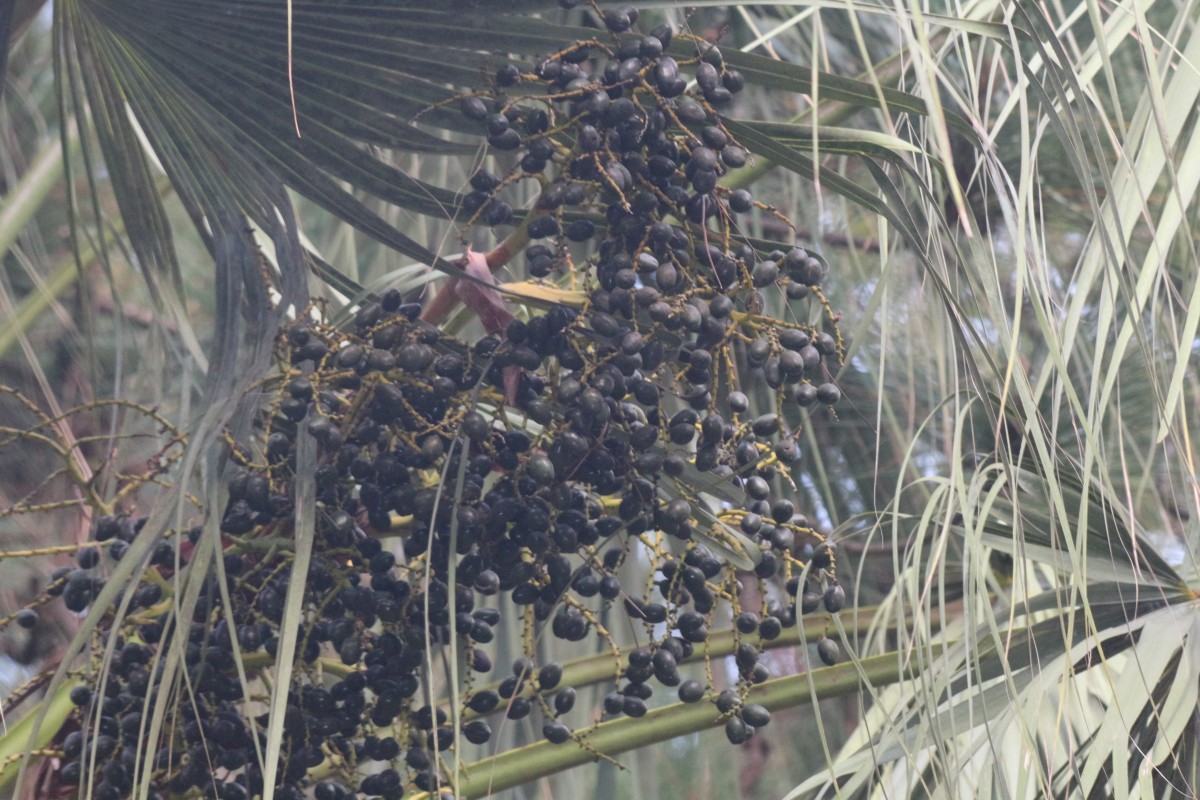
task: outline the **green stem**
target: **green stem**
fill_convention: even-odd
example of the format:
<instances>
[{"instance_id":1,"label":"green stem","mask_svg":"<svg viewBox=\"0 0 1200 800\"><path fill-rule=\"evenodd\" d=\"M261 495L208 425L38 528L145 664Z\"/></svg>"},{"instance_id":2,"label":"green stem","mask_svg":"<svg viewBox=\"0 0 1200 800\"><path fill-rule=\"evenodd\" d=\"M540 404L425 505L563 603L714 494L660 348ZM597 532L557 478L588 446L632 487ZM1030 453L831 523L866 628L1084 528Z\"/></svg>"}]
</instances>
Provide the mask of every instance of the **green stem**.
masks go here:
<instances>
[{"instance_id":1,"label":"green stem","mask_svg":"<svg viewBox=\"0 0 1200 800\"><path fill-rule=\"evenodd\" d=\"M17 341L21 335L27 331L55 300L74 283L78 275L78 271L73 255L59 262L42 288L33 290L17 304L12 320L0 331L0 358L4 357Z\"/></svg>"},{"instance_id":2,"label":"green stem","mask_svg":"<svg viewBox=\"0 0 1200 800\"><path fill-rule=\"evenodd\" d=\"M6 254L12 248L21 232L44 203L63 175L64 165L60 141L56 138L41 149L18 184L0 207L0 255ZM0 330L0 358L4 357L20 337L75 280L78 272L74 255L61 260L54 268L43 290L35 290L18 303L12 320ZM74 152L78 145L78 136L71 127L68 142L69 151ZM81 253L84 264L94 256L89 249Z\"/></svg>"},{"instance_id":3,"label":"green stem","mask_svg":"<svg viewBox=\"0 0 1200 800\"><path fill-rule=\"evenodd\" d=\"M65 171L60 140L54 139L46 144L34 158L29 168L0 207L0 255L7 254L26 225L41 207ZM77 140L73 134L70 140L72 148Z\"/></svg>"},{"instance_id":4,"label":"green stem","mask_svg":"<svg viewBox=\"0 0 1200 800\"><path fill-rule=\"evenodd\" d=\"M701 662L708 658L720 658L733 654L740 643L749 643L761 650L766 650L797 646L803 642L816 642L831 628L827 614L813 614L803 621L803 637L799 626L788 627L779 637L772 640L764 640L757 634L738 634L732 629L723 629L712 633L703 646L697 646L692 655L681 663L687 664ZM560 685L578 688L603 682L616 676L618 660L611 652L574 659L564 663ZM854 635L865 633L876 621L878 607L859 608L846 625L846 633ZM468 710L463 719L471 719L503 712L506 706L502 703L492 711L484 715ZM530 698L537 693L529 681L521 694ZM622 666L631 647L622 650L619 662ZM499 683L480 687L479 691L498 689ZM889 623L888 630L895 629L894 623ZM935 618L931 623L936 628L938 623ZM443 698L440 703L448 702Z\"/></svg>"},{"instance_id":5,"label":"green stem","mask_svg":"<svg viewBox=\"0 0 1200 800\"><path fill-rule=\"evenodd\" d=\"M53 696L43 699L26 713L17 723L8 728L0 738L0 790L5 789L19 774L24 754L28 751L46 747L57 735L69 715L75 707L70 698L70 692L79 684L74 681L62 684ZM41 723L37 730L37 738L31 741L31 737L39 719Z\"/></svg>"},{"instance_id":6,"label":"green stem","mask_svg":"<svg viewBox=\"0 0 1200 800\"><path fill-rule=\"evenodd\" d=\"M0 358L4 357L20 338L51 305L60 296L75 283L79 276L79 263L86 267L98 256L97 249L87 242L82 242L77 257L72 253L57 261L44 285L27 294L17 305L11 323L0 330ZM125 228L121 215L114 215L99 231L99 248L105 248L124 232ZM6 208L0 211L0 245L5 252L3 233L7 230L5 216ZM160 192L170 191L170 184L164 180L159 183Z\"/></svg>"},{"instance_id":7,"label":"green stem","mask_svg":"<svg viewBox=\"0 0 1200 800\"><path fill-rule=\"evenodd\" d=\"M724 724L724 719L709 702L692 704L677 703L651 711L641 718L624 718L602 723L584 731L586 749L573 740L558 745L543 741L481 760L463 768L464 778L455 796L464 800L482 797L578 766L594 762L601 756L612 756ZM919 666L895 652L859 660L858 664L848 663L772 680L751 688L745 702L760 704L771 710L796 707L860 691L865 682L877 687L912 679L919 671ZM427 800L428 795L415 795L416 800Z\"/></svg>"}]
</instances>

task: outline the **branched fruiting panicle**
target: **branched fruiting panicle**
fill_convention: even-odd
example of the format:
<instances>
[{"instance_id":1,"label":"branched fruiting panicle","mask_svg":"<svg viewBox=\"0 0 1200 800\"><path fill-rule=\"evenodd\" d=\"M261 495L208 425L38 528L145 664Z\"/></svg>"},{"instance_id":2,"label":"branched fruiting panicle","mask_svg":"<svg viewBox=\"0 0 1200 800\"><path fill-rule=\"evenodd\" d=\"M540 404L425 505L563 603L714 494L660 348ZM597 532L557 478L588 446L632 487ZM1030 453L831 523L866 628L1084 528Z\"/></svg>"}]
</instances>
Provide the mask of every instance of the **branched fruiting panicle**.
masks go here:
<instances>
[{"instance_id":1,"label":"branched fruiting panicle","mask_svg":"<svg viewBox=\"0 0 1200 800\"><path fill-rule=\"evenodd\" d=\"M362 304L340 329L307 310L277 341L278 373L263 385L252 441L230 442L225 501L202 530L163 532L132 592L123 625L97 635L116 637L103 692L91 678L70 695L89 734L64 737L62 782L78 782L92 754L111 760L96 788L98 796L129 797L137 752L158 753L147 767L153 791L238 798L260 795L263 781L238 662L258 693L257 672L280 655L286 624L296 625L295 671L287 697L277 795L335 800L361 795L390 797L447 783L446 751L456 744L488 745L499 722L485 716L532 717L549 743L586 742L570 666L537 659L539 637L601 644L614 654L614 684L602 703L605 716L641 717L662 695L714 703L729 740L740 745L771 719L766 707L741 702L750 686L770 677L761 651L805 614L840 612L846 599L836 573L837 551L797 512L791 466L802 458L798 425L817 424L842 397L833 379L843 350L837 330L765 315L766 302L818 298L814 311L833 318L822 290L828 265L803 246L764 251L745 238L739 219L769 208L728 179L748 156L720 115L745 83L714 47L660 24L645 35L635 8L607 8L601 37L567 44L535 65L500 64L486 89L456 99L463 117L497 150L513 152L507 173L476 169L460 202L469 224L525 225L524 269L537 281L559 276L583 301L528 318L498 313L486 337L466 342L420 319L421 309L394 291ZM146 522L106 508L73 565L54 573L48 593L82 614L104 589L104 555L119 561ZM171 689L158 665L172 646L180 646L191 698L154 746L144 746L143 698ZM314 539L298 618L285 618L294 581L297 469L313 444ZM192 620L176 619L178 575L207 534L219 543L227 594L212 576L203 583ZM718 694L686 670L732 622L737 686ZM427 697L428 666L450 651L462 656L460 709ZM493 639L523 640L525 656L491 688L472 683L495 670ZM520 223L510 186L537 180L542 198ZM638 631L642 645L622 656L607 627L616 619ZM653 577L629 586L625 566L647 560ZM838 660L837 644L822 638L817 653L828 664ZM28 628L39 621L32 606L12 618Z\"/></svg>"}]
</instances>

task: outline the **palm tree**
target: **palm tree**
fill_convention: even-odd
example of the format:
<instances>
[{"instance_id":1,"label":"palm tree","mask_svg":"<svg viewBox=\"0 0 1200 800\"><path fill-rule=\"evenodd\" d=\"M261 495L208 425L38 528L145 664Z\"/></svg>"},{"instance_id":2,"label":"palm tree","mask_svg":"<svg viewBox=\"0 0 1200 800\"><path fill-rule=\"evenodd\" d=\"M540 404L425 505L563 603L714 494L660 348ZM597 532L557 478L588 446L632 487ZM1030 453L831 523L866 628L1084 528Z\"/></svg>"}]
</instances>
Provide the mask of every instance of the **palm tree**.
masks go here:
<instances>
[{"instance_id":1,"label":"palm tree","mask_svg":"<svg viewBox=\"0 0 1200 800\"><path fill-rule=\"evenodd\" d=\"M826 246L824 296L845 312L837 415L786 408L785 421L802 433L792 499L840 547L838 579L853 590L845 611L805 617L771 646L837 642L849 662L767 681L745 697L773 711L811 704L812 717L796 720L818 755L790 777L796 796L1194 796L1196 783L1194 618L1195 380L1189 368L1200 322L1195 244L1196 14L1173 7L1124 3L1110 9L974 5L906 11L870 6L816 8L723 4L729 11L643 11L642 32L661 19L697 35L667 48L683 62L720 33L721 60L751 87L722 119L725 131L756 157L722 182L751 188ZM70 287L78 264L101 263L100 286L119 310L124 294L145 299L172 386L130 386L122 366L90 348L95 385L119 404L60 413L49 390L27 412L39 414L92 512L111 512L122 483L104 452L179 419L188 446L166 453L171 479L70 643L35 688L45 693L0 742L6 782L28 767L27 750L59 745L81 654L154 550L199 504L223 509L228 440L250 442L280 332L320 299L323 318L335 325L392 287L409 300L443 276L468 281L452 251L497 243L465 225L473 168L507 163L460 114L458 99L493 86L497 69L511 62L523 73L575 41L610 40L599 7L560 11L549 2L407 4L67 0L54 6L47 55L53 59L61 145L11 181L0 237L30 287L5 299L19 323L0 349L28 340L54 292ZM527 742L523 729L452 774L458 796L480 796L725 723L709 704L676 704L590 729L585 746ZM45 278L26 223L53 186L64 186L71 247ZM504 258L511 307L523 318L582 301L574 287L524 281L519 259ZM562 680L581 689L612 679L614 658L546 644L540 664L573 655ZM185 619L221 562L204 538L174 588ZM277 691L265 707L267 764L282 745L287 695ZM786 321L819 322L825 311L772 298L762 313ZM179 695L164 693L146 708L151 737L172 725ZM440 321L446 334L481 335L478 302ZM533 190L504 245L515 256L540 208ZM757 245L792 235L764 208L747 231ZM40 63L30 34L14 48L9 86ZM250 666L278 686L298 668L283 658ZM654 772L638 754L637 796L648 795ZM499 664L528 649L519 638L496 645ZM775 401L764 385L746 393L761 412ZM713 655L732 653L737 638L710 639ZM303 587L289 593L284 615L297 618ZM47 509L13 500L6 518ZM621 576L639 587L649 578L633 563ZM149 425L147 399L171 417ZM17 30L31 17L24 6L12 10ZM719 490L691 473L692 489ZM856 704L818 703L848 694ZM558 794L588 792L565 782Z\"/></svg>"}]
</instances>

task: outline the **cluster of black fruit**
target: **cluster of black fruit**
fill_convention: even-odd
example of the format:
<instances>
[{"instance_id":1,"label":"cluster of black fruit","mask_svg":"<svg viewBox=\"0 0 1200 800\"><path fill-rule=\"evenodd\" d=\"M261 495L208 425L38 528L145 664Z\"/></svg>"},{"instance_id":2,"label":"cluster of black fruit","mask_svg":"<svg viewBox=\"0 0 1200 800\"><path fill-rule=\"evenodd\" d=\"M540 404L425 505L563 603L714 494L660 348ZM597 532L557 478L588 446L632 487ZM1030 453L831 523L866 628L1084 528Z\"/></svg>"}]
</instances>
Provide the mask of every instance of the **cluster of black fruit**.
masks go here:
<instances>
[{"instance_id":1,"label":"cluster of black fruit","mask_svg":"<svg viewBox=\"0 0 1200 800\"><path fill-rule=\"evenodd\" d=\"M462 685L463 709L429 704L427 664L449 647L476 673L489 673L501 602L522 607L527 622L568 643L608 634L600 621L613 609L637 622L644 643L624 656L620 681L602 702L605 716L645 714L656 684L673 688L682 702L711 701L731 742L742 743L771 717L763 706L743 703L746 688L770 677L757 646L775 639L803 613L840 610L846 598L834 575L835 552L779 492L788 485L801 407L840 399L828 371L840 345L828 331L762 316L771 291L795 300L818 294L824 265L798 247L763 253L740 234L737 218L757 205L747 192L722 188L720 177L747 159L715 114L743 85L714 47L688 40L693 57L671 58L672 30L662 25L647 37L631 33L639 15L631 9L605 13L614 42L578 42L526 72L512 64L498 70L493 93L462 100L463 113L486 124L492 147L521 153L509 174L476 173L465 206L490 224L508 224L515 214L499 195L522 176L540 175L546 186L528 225L527 267L536 278L574 269L589 288L581 310L560 306L468 345L428 323L395 290L361 307L347 330L297 323L280 342L281 378L255 444L237 448L219 528L231 608L225 609L215 573L206 579L192 619L174 619L164 591L201 529L160 544L132 600L103 688L76 690L88 724L65 738L63 782L77 781L93 753L102 765L96 797L128 797L139 751L156 791L241 800L261 792L266 718L247 713L235 650L255 672L277 657L289 586L305 581L295 677L288 696L277 797L398 797L447 784L438 755L463 740L480 745L492 737L488 715L539 716L545 739L563 744L589 721L558 663L539 664L530 652L491 690ZM189 690L164 740L146 749L145 697L160 690L163 644L183 638ZM737 687L719 693L678 670L715 625L732 619L742 642L736 647ZM307 575L293 575L297 450L306 436L315 443L316 536ZM59 578L68 607L80 611L95 597L97 549ZM128 517L103 517L95 537L119 558L139 526ZM656 571L652 588L622 584L621 567L641 541ZM779 581L782 598L743 609L739 594L747 580ZM738 380L771 387L772 406L755 414ZM825 639L819 655L832 663L837 646ZM704 512L700 491L725 503ZM581 243L596 239L590 254L573 258Z\"/></svg>"}]
</instances>

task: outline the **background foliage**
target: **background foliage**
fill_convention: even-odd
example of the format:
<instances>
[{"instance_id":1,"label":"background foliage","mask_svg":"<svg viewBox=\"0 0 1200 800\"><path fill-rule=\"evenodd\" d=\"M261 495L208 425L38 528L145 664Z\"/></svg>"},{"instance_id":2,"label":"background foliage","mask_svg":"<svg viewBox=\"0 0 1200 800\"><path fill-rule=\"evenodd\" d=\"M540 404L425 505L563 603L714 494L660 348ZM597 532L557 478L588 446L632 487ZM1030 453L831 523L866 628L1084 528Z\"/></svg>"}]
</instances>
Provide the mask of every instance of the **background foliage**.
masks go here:
<instances>
[{"instance_id":1,"label":"background foliage","mask_svg":"<svg viewBox=\"0 0 1200 800\"><path fill-rule=\"evenodd\" d=\"M1200 310L1196 247L1200 38L1194 4L1159 2L930 3L902 8L858 3L665 4L645 11L714 38L752 84L731 114L757 160L738 177L795 219L833 267L825 290L844 314L850 354L838 380L847 399L832 424L809 427L798 504L854 556L853 606L823 624L854 657L850 700L827 673L805 671L812 653L803 647L775 656L805 676L811 701L778 718L765 751L713 746L720 733L697 733L603 764L550 778L553 796L747 795L788 796L1195 796L1197 782L1196 493L1196 356ZM114 396L151 406L190 429L193 446L177 470L202 497L215 467L205 446L236 413L243 388L264 368L274 327L310 293L342 306L364 287L420 290L461 246L454 217L467 174L485 153L451 113L428 107L463 87L477 85L501 56L529 59L572 39L589 14L538 2L406 4L63 0L51 9L11 4L2 129L0 243L6 253L0 295L0 381L23 388L48 415ZM157 450L158 432L114 405L67 414L57 433L74 448L66 465L30 447L2 449L5 552L85 540L90 522L71 505L33 515L10 513L34 490L67 496L70 476L111 488L115 474ZM9 626L8 657L31 670L74 655L88 628L64 612L23 638ZM3 560L4 612L26 602L60 556ZM261 265L240 234L249 219L283 300L278 317L245 317ZM182 490L160 496L150 528L169 522ZM5 395L0 414L20 428L27 412ZM27 740L12 733L1 741L14 766ZM766 216L756 222L764 238L781 237Z\"/></svg>"}]
</instances>

